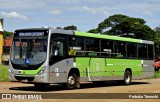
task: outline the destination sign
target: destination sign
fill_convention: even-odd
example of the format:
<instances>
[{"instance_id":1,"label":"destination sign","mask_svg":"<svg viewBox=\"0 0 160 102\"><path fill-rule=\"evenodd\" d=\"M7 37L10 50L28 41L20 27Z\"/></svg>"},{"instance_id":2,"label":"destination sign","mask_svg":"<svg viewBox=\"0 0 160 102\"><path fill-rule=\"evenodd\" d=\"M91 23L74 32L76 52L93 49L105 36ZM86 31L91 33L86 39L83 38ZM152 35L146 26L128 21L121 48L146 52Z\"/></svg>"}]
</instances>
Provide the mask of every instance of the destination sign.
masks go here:
<instances>
[{"instance_id":1,"label":"destination sign","mask_svg":"<svg viewBox=\"0 0 160 102\"><path fill-rule=\"evenodd\" d=\"M44 32L21 32L20 31L19 36L44 36Z\"/></svg>"}]
</instances>

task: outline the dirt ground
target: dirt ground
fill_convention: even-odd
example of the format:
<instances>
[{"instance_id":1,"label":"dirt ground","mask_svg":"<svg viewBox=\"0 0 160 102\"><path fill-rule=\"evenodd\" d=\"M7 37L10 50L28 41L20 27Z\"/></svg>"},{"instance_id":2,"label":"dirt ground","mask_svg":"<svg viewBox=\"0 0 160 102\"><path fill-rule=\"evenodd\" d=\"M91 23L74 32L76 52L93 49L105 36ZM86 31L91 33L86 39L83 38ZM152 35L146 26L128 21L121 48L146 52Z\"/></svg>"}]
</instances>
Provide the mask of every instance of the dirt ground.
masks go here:
<instances>
[{"instance_id":1,"label":"dirt ground","mask_svg":"<svg viewBox=\"0 0 160 102\"><path fill-rule=\"evenodd\" d=\"M20 83L10 82L0 82L0 91L1 95L4 94L18 94L22 95L29 94L44 95L45 97L49 97L49 99L44 99L42 96L42 99L30 100L26 99L28 100L23 99L23 102L85 102L83 101L92 102L160 102L160 79L145 79L141 80L133 80L132 85L126 86L121 85L116 82L107 82L103 85L90 83L81 83L81 89L69 90L65 89L63 86L57 85L52 85L48 87L45 89L37 89L31 84ZM149 99L145 98L141 99L135 98L133 98L139 95L142 96L146 95L144 94L150 95L154 95L159 98L157 99L158 98ZM1 99L0 102L22 102L22 99ZM105 97L106 94L106 99ZM127 98L130 97L132 98Z\"/></svg>"}]
</instances>

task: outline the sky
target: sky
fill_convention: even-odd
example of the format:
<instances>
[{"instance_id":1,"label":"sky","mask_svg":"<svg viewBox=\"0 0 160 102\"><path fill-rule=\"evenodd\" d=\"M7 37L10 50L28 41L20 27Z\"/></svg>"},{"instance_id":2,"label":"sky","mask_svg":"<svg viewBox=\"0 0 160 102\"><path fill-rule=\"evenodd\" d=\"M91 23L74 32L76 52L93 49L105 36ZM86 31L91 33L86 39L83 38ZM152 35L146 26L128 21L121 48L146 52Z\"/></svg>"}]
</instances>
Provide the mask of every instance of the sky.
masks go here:
<instances>
[{"instance_id":1,"label":"sky","mask_svg":"<svg viewBox=\"0 0 160 102\"><path fill-rule=\"evenodd\" d=\"M78 26L77 27L79 31L84 31L84 32L97 27L97 25L105 19L115 14L123 14L131 17L140 18L144 19L146 21L146 25L150 26L153 29L159 26L160 24L160 0L0 0L0 19L3 18L4 20L4 30L10 31L12 32L17 29L26 28L33 28L37 27L39 28L45 26L56 28L57 27L62 27L72 25Z\"/></svg>"}]
</instances>

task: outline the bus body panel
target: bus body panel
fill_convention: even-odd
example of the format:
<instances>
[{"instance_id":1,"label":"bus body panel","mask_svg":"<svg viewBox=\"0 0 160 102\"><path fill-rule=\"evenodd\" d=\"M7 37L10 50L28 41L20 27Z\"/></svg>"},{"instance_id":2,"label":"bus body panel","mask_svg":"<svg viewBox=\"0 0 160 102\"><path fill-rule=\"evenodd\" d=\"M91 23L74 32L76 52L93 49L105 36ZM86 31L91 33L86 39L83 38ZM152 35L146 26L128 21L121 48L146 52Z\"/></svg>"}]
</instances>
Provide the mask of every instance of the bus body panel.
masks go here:
<instances>
[{"instance_id":1,"label":"bus body panel","mask_svg":"<svg viewBox=\"0 0 160 102\"><path fill-rule=\"evenodd\" d=\"M55 64L50 66L50 74L49 72L50 76L49 74L50 78L50 83L66 83L67 81L68 74L71 68L75 68L74 63L74 58L67 58L69 59L65 59L56 63Z\"/></svg>"},{"instance_id":2,"label":"bus body panel","mask_svg":"<svg viewBox=\"0 0 160 102\"><path fill-rule=\"evenodd\" d=\"M12 81L23 81L21 82L25 81L23 82L34 83L32 82L41 83L49 83L49 76L48 72L49 74L49 69L46 65L46 64L45 62L42 66L35 70L25 70L19 69L21 70L15 69L13 68L11 64L9 70L10 70L9 73L10 71L9 75L9 79ZM43 74L39 74L41 75L37 74L44 68L42 67L46 67L46 69Z\"/></svg>"},{"instance_id":3,"label":"bus body panel","mask_svg":"<svg viewBox=\"0 0 160 102\"><path fill-rule=\"evenodd\" d=\"M153 65L154 61L152 60L141 60L142 62L142 74L139 76L133 76L133 79L140 79L149 77L153 77L154 75L154 66Z\"/></svg>"},{"instance_id":4,"label":"bus body panel","mask_svg":"<svg viewBox=\"0 0 160 102\"><path fill-rule=\"evenodd\" d=\"M108 80L109 78L106 77L110 77L112 76L116 78L114 79L115 78L111 78L113 81L113 79L117 81L117 77L121 77L122 78L118 78L119 80L123 78L125 70L128 68L130 68L132 72L133 76L141 76L142 74L142 65L141 60L125 59L121 59L105 58L88 58L78 57L80 58L76 58L76 64L78 69L79 67L81 77L86 77L84 76L88 77L88 81L93 81Z\"/></svg>"}]
</instances>

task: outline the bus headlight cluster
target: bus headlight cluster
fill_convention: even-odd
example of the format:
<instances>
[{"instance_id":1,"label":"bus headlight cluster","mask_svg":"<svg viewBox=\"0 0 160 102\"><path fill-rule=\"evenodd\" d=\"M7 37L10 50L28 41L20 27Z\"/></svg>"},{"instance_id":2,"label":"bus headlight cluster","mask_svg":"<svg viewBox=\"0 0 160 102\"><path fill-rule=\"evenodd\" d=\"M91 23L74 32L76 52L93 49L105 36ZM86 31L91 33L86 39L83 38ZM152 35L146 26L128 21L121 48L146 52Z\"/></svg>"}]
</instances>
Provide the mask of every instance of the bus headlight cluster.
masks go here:
<instances>
[{"instance_id":1,"label":"bus headlight cluster","mask_svg":"<svg viewBox=\"0 0 160 102\"><path fill-rule=\"evenodd\" d=\"M44 66L39 72L38 74L40 75L44 73L47 67L48 66Z\"/></svg>"}]
</instances>

